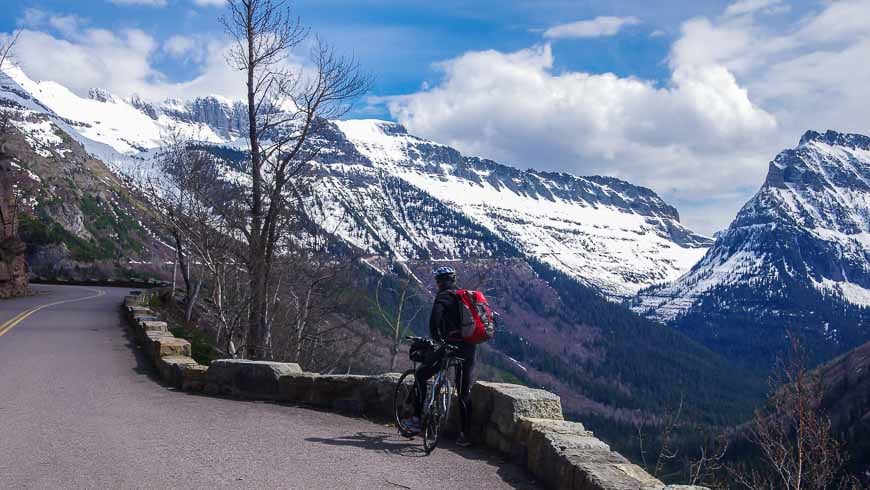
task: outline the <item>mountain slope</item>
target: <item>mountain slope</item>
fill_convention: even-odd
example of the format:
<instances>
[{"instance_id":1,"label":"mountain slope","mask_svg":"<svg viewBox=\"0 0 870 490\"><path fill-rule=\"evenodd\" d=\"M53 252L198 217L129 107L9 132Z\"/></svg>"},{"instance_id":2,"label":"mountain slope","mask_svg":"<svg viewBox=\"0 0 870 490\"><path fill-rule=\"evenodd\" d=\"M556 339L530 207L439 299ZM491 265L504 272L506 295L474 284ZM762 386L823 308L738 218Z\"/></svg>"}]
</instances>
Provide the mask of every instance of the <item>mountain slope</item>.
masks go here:
<instances>
[{"instance_id":1,"label":"mountain slope","mask_svg":"<svg viewBox=\"0 0 870 490\"><path fill-rule=\"evenodd\" d=\"M759 390L724 360L680 333L637 316L614 300L631 294L643 286L677 277L703 254L710 241L680 226L678 212L649 190L607 177L584 177L517 169L461 154L454 149L409 135L399 124L369 121L320 121L307 149L317 154L308 181L314 190L305 209L312 221L341 243L352 245L376 271L391 274L404 269L419 280L418 306L428 307L429 274L436 262L456 265L464 285L484 289L507 320L498 341L484 348L485 363L502 373L559 392L570 414L598 417L627 434L635 422L655 420L665 405L675 406L685 396L689 418L711 426L745 414ZM212 98L151 104L138 99L126 100L95 90L87 100L48 82L32 82L21 72L12 72L15 82L0 97L25 108L39 121L39 127L19 126L35 147L56 136L70 143L44 149L55 152L54 165L62 166L74 142L82 156L93 154L114 173L154 172L153 163L167 134L177 130L196 140L197 147L221 156L230 173L246 160L237 104ZM94 179L121 193L114 179ZM425 332L425 313L419 315L418 330ZM141 240L159 244L159 238L142 236ZM88 205L70 200L75 211Z\"/></svg>"},{"instance_id":2,"label":"mountain slope","mask_svg":"<svg viewBox=\"0 0 870 490\"><path fill-rule=\"evenodd\" d=\"M821 383L822 408L831 421L833 431L844 444L851 458L849 463L853 474L863 476L866 485L870 479L870 343L866 343L813 371Z\"/></svg>"},{"instance_id":3,"label":"mountain slope","mask_svg":"<svg viewBox=\"0 0 870 490\"><path fill-rule=\"evenodd\" d=\"M823 134L810 131L803 136L797 148L782 152L771 163L766 181L756 196L745 205L729 228L721 234L702 260L673 284L653 287L641 292L632 305L636 311L673 324L717 350L751 364L768 365L784 344L784 329L794 330L807 337L816 362L827 359L870 338L870 204L870 137L829 131Z\"/></svg>"},{"instance_id":4,"label":"mountain slope","mask_svg":"<svg viewBox=\"0 0 870 490\"><path fill-rule=\"evenodd\" d=\"M411 136L398 124L373 120L335 121L336 130L321 130L321 146L341 150L327 152L321 159L324 182L319 193L335 203L342 200L334 198L348 192L346 186L358 186L360 179L381 183L377 192L368 183L369 200L391 202L396 183L425 193L448 209L487 230L494 237L509 244L525 255L538 258L612 297L630 295L643 286L677 277L701 257L710 241L680 225L678 213L650 190L608 177L581 177L530 170L523 171L487 160L464 156L452 148ZM420 236L416 243L417 252L407 257L429 256L433 258L454 259L467 255L475 256L487 247L481 243L460 248L451 245L439 250L439 242L455 242L454 235L465 233L463 226ZM339 234L350 239L360 231L339 226ZM348 208L331 209L329 219L336 221ZM356 210L367 208L370 203L364 199L352 205ZM406 235L400 231L369 227L395 236ZM381 241L382 237L373 237L369 241Z\"/></svg>"},{"instance_id":5,"label":"mountain slope","mask_svg":"<svg viewBox=\"0 0 870 490\"><path fill-rule=\"evenodd\" d=\"M400 125L383 121L357 120L325 123L313 141L324 182L317 191L332 205L323 207L320 219L332 221L341 237L355 244L378 244L369 251L391 250L398 258L428 256L448 259L482 252L488 245L452 235L465 233L462 229L443 227L436 230L412 229L395 220L385 228L384 218L395 213L367 213L368 203L357 191L366 186L368 197L383 211L396 202L392 193L400 188L424 193L441 204L438 213L429 212L431 219L449 209L472 227L480 227L520 252L538 258L614 298L628 297L647 285L675 279L699 259L711 242L680 225L678 212L649 190L608 177L581 177L530 170L523 171L487 160L464 156L452 148L409 135ZM135 97L128 101L100 90L92 90L86 100L53 82L34 82L16 67L6 70L12 80L36 105L91 152L123 173L135 172L173 132L204 143L244 149L244 125L240 104L214 97L203 97L190 101L168 100L154 105ZM357 216L352 225L339 222L351 213ZM425 226L425 219L418 213L418 225ZM358 202L349 203L346 196L354 195Z\"/></svg>"}]
</instances>

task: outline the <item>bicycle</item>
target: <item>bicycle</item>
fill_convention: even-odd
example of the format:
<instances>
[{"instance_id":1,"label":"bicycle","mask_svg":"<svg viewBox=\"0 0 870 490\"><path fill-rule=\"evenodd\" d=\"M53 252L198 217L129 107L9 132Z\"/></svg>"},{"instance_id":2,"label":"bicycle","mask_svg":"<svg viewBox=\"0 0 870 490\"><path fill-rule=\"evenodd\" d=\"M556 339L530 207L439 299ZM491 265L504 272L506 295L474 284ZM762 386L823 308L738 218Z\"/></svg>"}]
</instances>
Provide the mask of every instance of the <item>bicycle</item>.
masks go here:
<instances>
[{"instance_id":1,"label":"bicycle","mask_svg":"<svg viewBox=\"0 0 870 490\"><path fill-rule=\"evenodd\" d=\"M448 374L451 368L455 369L459 368L464 360L456 355L457 347L449 344L442 344L432 351L433 359L437 359L438 369L429 384L420 419L424 450L429 455L436 447L443 427L449 416L453 393L453 387ZM416 373L417 363L415 360L413 368L404 372L401 376L397 385L394 400L394 413L397 426L401 435L410 438L414 436L416 432L409 429L404 422L414 415L414 405L418 395L418 386L416 382ZM436 344L430 340L419 337L405 337L411 342L429 342L434 348Z\"/></svg>"}]
</instances>

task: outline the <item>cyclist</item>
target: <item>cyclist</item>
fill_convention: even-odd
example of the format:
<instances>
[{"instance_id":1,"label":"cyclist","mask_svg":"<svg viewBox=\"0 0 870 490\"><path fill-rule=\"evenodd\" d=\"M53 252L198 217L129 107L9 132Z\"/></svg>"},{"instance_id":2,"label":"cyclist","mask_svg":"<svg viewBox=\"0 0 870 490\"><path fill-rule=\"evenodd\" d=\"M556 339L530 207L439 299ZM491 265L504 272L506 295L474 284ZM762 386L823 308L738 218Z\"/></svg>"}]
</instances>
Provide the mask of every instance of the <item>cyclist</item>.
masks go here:
<instances>
[{"instance_id":1,"label":"cyclist","mask_svg":"<svg viewBox=\"0 0 870 490\"><path fill-rule=\"evenodd\" d=\"M476 350L476 345L464 342L461 334L460 311L462 307L457 291L456 271L449 267L441 267L433 271L438 288L430 318L430 335L436 342L452 344L458 348L456 355L465 360L457 370L456 386L458 390L461 421L460 433L456 443L462 447L467 447L471 444L467 437L470 426L471 405L470 394L473 379ZM423 364L415 372L415 378L418 385L418 397L414 405L415 416L406 422L409 430L420 432L420 420L426 392L426 383L437 373L438 367L437 359L435 363Z\"/></svg>"}]
</instances>

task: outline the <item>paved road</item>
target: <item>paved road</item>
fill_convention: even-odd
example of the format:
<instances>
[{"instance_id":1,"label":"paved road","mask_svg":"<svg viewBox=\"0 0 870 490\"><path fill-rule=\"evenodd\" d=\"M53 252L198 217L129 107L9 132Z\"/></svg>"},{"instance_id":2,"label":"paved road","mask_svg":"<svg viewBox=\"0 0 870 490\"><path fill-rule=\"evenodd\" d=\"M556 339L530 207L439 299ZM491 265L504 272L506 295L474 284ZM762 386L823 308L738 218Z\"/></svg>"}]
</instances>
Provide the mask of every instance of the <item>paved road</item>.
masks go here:
<instances>
[{"instance_id":1,"label":"paved road","mask_svg":"<svg viewBox=\"0 0 870 490\"><path fill-rule=\"evenodd\" d=\"M533 488L533 484L522 470L485 453L453 447L441 448L427 458L420 450L420 442L397 438L393 429L359 419L301 408L209 398L172 391L156 382L127 337L120 318L119 304L127 289L37 286L38 296L0 302L0 488L212 488L476 488ZM66 300L34 312L4 334L4 330L22 310Z\"/></svg>"}]
</instances>

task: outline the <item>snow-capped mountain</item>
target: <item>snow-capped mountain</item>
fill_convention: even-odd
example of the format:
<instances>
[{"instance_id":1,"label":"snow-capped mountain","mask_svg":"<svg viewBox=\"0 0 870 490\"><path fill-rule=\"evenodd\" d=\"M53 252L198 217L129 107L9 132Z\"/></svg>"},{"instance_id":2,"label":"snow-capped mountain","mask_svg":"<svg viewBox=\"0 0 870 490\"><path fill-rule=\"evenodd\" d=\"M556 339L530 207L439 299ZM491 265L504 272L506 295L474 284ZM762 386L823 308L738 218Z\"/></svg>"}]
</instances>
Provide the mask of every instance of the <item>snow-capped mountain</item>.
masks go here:
<instances>
[{"instance_id":1,"label":"snow-capped mountain","mask_svg":"<svg viewBox=\"0 0 870 490\"><path fill-rule=\"evenodd\" d=\"M767 178L760 190L742 209L730 227L722 233L701 261L674 283L643 290L633 306L636 311L683 327L714 344L764 342L756 337L778 337L778 332L753 332L749 335L737 334L742 329L751 331L764 324L806 330L819 338L817 347L838 352L870 336L866 307L870 307L870 138L862 135L809 131L802 137L798 147L781 152L771 163Z\"/></svg>"},{"instance_id":2,"label":"snow-capped mountain","mask_svg":"<svg viewBox=\"0 0 870 490\"><path fill-rule=\"evenodd\" d=\"M639 317L611 299L629 296L643 286L676 278L706 251L710 241L681 226L677 212L651 191L614 179L522 170L464 155L449 147L409 135L400 125L382 121L319 121L310 143L317 156L310 180L316 193L307 194L309 215L323 230L369 254L368 264L383 272L402 270L423 279L437 261L449 261L467 286L485 288L491 302L508 320L482 354L483 364L559 393L568 414L595 413L599 424L614 424L631 433L639 410L654 415L680 401L683 389L698 395L685 403L691 419L713 424L723 406L732 418L743 411L755 390L752 382L735 373L726 360L678 332ZM228 163L228 176L246 160L242 114L237 104L214 97L185 101L150 102L95 90L83 98L53 82L34 82L14 67L0 84L0 115L21 131L11 131L17 162L39 182L23 231L36 252L28 258L50 277L98 277L107 271L141 272L150 263L153 271L169 274L161 258L169 255L157 228L149 225L153 212L117 176L135 170L154 171L153 160L174 132L200 141L195 145ZM368 267L358 275L363 283L376 274ZM425 308L424 284L416 301ZM383 333L370 325L373 339Z\"/></svg>"},{"instance_id":3,"label":"snow-capped mountain","mask_svg":"<svg viewBox=\"0 0 870 490\"><path fill-rule=\"evenodd\" d=\"M333 130L321 131L319 144L331 151L321 152L322 176L319 195L323 205L323 216L343 238L374 252L388 251L399 258L457 259L465 256L490 256L499 239L525 255L536 257L614 296L627 296L643 286L677 277L699 259L710 242L681 226L676 210L650 191L613 178L576 176L531 170L523 171L487 160L463 156L455 149L412 136L399 124L374 120L335 121ZM350 214L356 219L343 219Z\"/></svg>"},{"instance_id":4,"label":"snow-capped mountain","mask_svg":"<svg viewBox=\"0 0 870 490\"><path fill-rule=\"evenodd\" d=\"M647 285L676 279L702 256L711 241L680 225L678 212L650 190L608 177L583 177L532 170L524 171L487 160L464 156L453 148L412 136L399 124L373 120L355 120L324 123L313 144L318 146L318 204L312 210L316 218L337 235L373 254L387 254L399 259L429 258L443 259L510 254L534 256L613 297L628 297ZM170 100L155 104L134 97L128 101L101 90L92 90L88 98L81 98L57 83L31 81L20 69L6 70L17 87L36 110L110 165L122 169L137 165L165 143L169 133L180 132L201 142L245 148L239 134L244 130L243 106L214 96L187 101Z\"/></svg>"}]
</instances>

